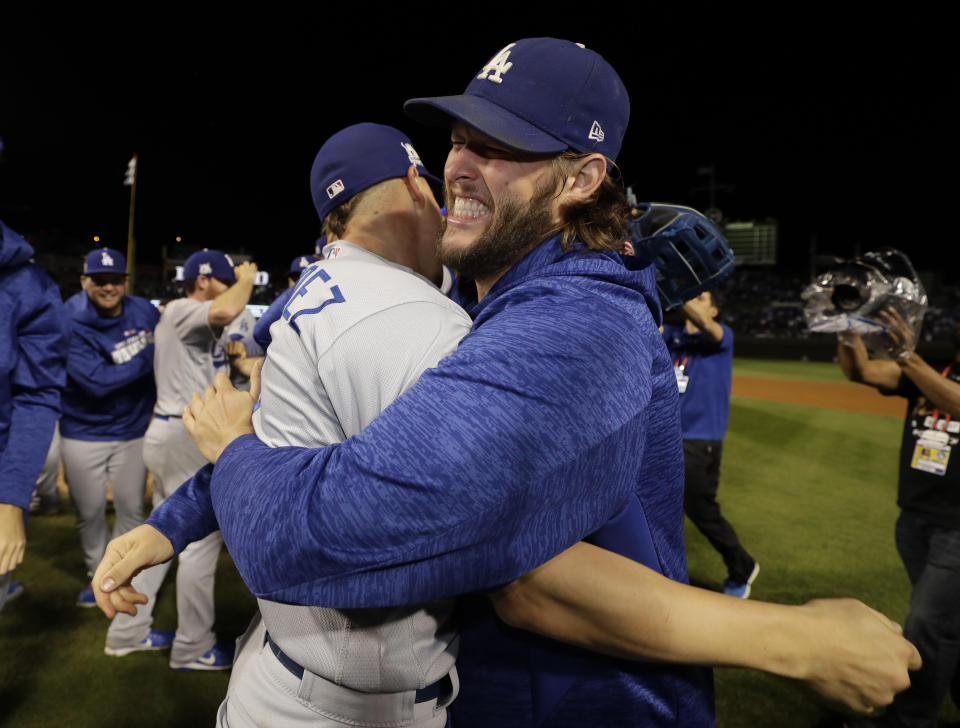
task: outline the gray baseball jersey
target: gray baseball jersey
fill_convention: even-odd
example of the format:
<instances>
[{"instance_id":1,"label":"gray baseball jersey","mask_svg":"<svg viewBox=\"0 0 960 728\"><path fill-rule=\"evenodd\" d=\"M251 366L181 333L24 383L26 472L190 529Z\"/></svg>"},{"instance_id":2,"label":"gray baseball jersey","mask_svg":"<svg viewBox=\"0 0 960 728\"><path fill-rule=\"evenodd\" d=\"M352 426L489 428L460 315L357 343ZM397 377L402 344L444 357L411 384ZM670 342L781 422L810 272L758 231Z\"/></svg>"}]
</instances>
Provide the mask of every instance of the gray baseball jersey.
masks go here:
<instances>
[{"instance_id":1,"label":"gray baseball jersey","mask_svg":"<svg viewBox=\"0 0 960 728\"><path fill-rule=\"evenodd\" d=\"M165 307L155 331L155 347L154 370L157 389L156 413L180 416L194 392L202 392L212 383L218 371L228 372L228 363L223 343L223 329L209 325L209 313L212 301L203 302L187 297L170 301Z\"/></svg>"},{"instance_id":2,"label":"gray baseball jersey","mask_svg":"<svg viewBox=\"0 0 960 728\"><path fill-rule=\"evenodd\" d=\"M256 322L255 317L245 308L229 325L224 328L223 341L240 341L244 344L248 357L262 357L265 352L263 348L253 337L253 333ZM236 388L248 391L250 387L249 378L239 372L231 370L230 374L231 382Z\"/></svg>"},{"instance_id":3,"label":"gray baseball jersey","mask_svg":"<svg viewBox=\"0 0 960 728\"><path fill-rule=\"evenodd\" d=\"M325 247L325 260L306 268L281 318L271 326L272 342L263 372L260 406L253 417L257 435L270 446L321 447L358 433L427 369L456 349L459 340L472 328L469 316L423 277L343 240ZM272 639L291 657L308 670L339 685L366 692L391 692L420 689L446 675L454 667L456 630L451 616L452 599L421 606L357 610L299 607L259 599L262 616Z\"/></svg>"}]
</instances>

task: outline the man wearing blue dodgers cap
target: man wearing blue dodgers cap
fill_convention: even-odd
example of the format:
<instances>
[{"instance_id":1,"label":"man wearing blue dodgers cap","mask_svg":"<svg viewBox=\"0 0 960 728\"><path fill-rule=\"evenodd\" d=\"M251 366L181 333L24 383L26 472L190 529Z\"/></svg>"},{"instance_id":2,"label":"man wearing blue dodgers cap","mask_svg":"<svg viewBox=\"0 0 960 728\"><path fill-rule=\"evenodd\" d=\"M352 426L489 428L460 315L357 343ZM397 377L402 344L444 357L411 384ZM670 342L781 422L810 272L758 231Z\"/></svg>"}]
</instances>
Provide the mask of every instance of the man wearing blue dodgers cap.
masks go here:
<instances>
[{"instance_id":1,"label":"man wearing blue dodgers cap","mask_svg":"<svg viewBox=\"0 0 960 728\"><path fill-rule=\"evenodd\" d=\"M143 440L156 398L153 374L154 333L159 316L157 309L144 298L125 295L127 276L126 259L120 251L107 247L92 250L85 258L80 279L82 290L65 301L69 332L67 363L67 382L62 399L61 437L60 452L71 497L77 510L77 523L88 580L101 559L109 537L105 510L107 481L111 484L116 512L113 536L134 528L143 521L143 502L147 473L143 460ZM123 648L128 651L168 647L173 634L156 633L139 644L114 642L108 632L107 651ZM89 584L78 595L77 606L95 607L93 592ZM123 619L113 627L123 626Z\"/></svg>"},{"instance_id":2,"label":"man wearing blue dodgers cap","mask_svg":"<svg viewBox=\"0 0 960 728\"><path fill-rule=\"evenodd\" d=\"M171 301L165 306L156 328L154 361L157 395L153 418L146 432L143 453L145 462L155 480L154 503L158 504L168 497L203 464L203 458L184 429L180 414L192 393L211 384L217 372L227 370L224 329L243 312L252 292L257 272L255 263L245 262L235 268L232 261L223 251L203 249L188 256L183 268L185 296ZM214 631L214 575L222 540L218 531L192 544L180 554L176 580L178 623L171 649L170 667L182 670L226 670L232 662L232 648L217 643ZM120 645L138 644L150 638L154 598L170 564L162 564L139 575L138 589L151 597L148 606L125 624L123 630L113 629L110 637Z\"/></svg>"},{"instance_id":3,"label":"man wearing blue dodgers cap","mask_svg":"<svg viewBox=\"0 0 960 728\"><path fill-rule=\"evenodd\" d=\"M407 603L500 586L521 576L585 536L630 558L611 556L631 587L582 616L580 634L567 630L562 598L556 624L540 629L613 654L750 665L802 677L860 708L881 702L906 680L902 641L883 618L858 604L823 603L797 608L742 603L673 582L684 580L680 438L675 377L659 332L652 270L626 271L618 256L627 209L620 189L606 175L626 124L627 98L614 71L598 55L566 41L531 39L507 46L479 72L464 96L414 102L432 118L440 107L455 118L446 172L448 217L440 255L478 283L474 328L457 349L355 437L320 451L263 447L243 420L217 414L225 407L250 408L218 381L219 394L195 399L187 418L203 451L218 463L211 480L199 477L151 520L177 547L205 529L185 533L171 517L180 506L208 508L207 529L219 520L240 571L253 591L265 599L351 608ZM610 661L513 632L496 622L483 599L471 599L462 657L465 689L455 708L457 725L710 725L710 695L698 670ZM594 546L581 543L495 596L502 615L523 625L533 621L512 596L560 564L575 563L580 579L560 579L569 594L610 593L610 581L592 578L595 570L611 571ZM522 90L496 95L478 82L506 86L514 78ZM622 602L638 608L624 618L605 620ZM110 560L142 546L122 538ZM557 591L533 592L533 605L547 605ZM99 575L122 581L126 574L102 565ZM822 645L843 644L835 660ZM777 629L792 614L792 630ZM168 557L170 542L153 557Z\"/></svg>"}]
</instances>

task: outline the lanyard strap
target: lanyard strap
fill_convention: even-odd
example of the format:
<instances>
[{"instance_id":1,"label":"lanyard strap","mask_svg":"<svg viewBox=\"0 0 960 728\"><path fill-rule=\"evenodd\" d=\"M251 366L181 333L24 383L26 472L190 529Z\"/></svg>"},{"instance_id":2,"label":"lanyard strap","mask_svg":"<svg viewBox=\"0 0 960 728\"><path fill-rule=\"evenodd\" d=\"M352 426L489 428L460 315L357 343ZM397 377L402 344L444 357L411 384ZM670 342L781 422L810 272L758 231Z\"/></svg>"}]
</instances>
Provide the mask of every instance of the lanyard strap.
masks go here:
<instances>
[{"instance_id":1,"label":"lanyard strap","mask_svg":"<svg viewBox=\"0 0 960 728\"><path fill-rule=\"evenodd\" d=\"M951 415L947 414L944 419L944 424L942 428L938 426L940 412L938 407L934 409L931 415L933 420L934 429L946 429L946 427L949 423L951 419ZM952 362L946 366L942 372L942 376L946 377L952 369Z\"/></svg>"}]
</instances>

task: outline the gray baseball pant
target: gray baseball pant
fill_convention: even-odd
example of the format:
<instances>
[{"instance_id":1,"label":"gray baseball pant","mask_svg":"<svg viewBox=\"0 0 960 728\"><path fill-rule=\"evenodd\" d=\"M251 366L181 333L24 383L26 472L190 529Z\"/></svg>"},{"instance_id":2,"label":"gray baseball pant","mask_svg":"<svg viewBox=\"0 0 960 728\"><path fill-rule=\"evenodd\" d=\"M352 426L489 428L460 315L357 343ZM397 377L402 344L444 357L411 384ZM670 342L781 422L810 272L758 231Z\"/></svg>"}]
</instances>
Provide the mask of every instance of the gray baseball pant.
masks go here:
<instances>
[{"instance_id":1,"label":"gray baseball pant","mask_svg":"<svg viewBox=\"0 0 960 728\"><path fill-rule=\"evenodd\" d=\"M59 494L57 490L57 479L59 474L61 443L61 439L59 435L59 421L55 426L51 442L46 459L36 484L35 495L42 505L59 504Z\"/></svg>"},{"instance_id":2,"label":"gray baseball pant","mask_svg":"<svg viewBox=\"0 0 960 728\"><path fill-rule=\"evenodd\" d=\"M266 725L281 725L287 728L353 728L391 726L404 726L408 728L445 728L448 724L447 708L458 692L459 686L455 668L451 673L453 688L451 695L421 703L415 703L415 691L400 693L362 693L334 683L305 670L302 678L296 676L279 661L265 640L266 630L258 612L243 636L237 640L237 651L226 696L217 713L217 728L253 728Z\"/></svg>"},{"instance_id":3,"label":"gray baseball pant","mask_svg":"<svg viewBox=\"0 0 960 728\"><path fill-rule=\"evenodd\" d=\"M61 437L61 449L65 476L70 494L77 511L77 523L88 577L92 575L102 558L110 536L106 518L106 488L109 480L113 492L116 517L112 534L114 538L143 523L143 506L147 472L143 459L143 438L124 441L88 441Z\"/></svg>"},{"instance_id":4,"label":"gray baseball pant","mask_svg":"<svg viewBox=\"0 0 960 728\"><path fill-rule=\"evenodd\" d=\"M171 651L171 663L194 661L215 645L214 623L214 580L218 556L223 542L220 532L216 531L200 541L188 545L179 556L176 584L178 625ZM185 429L180 418L161 419L155 416L144 437L143 460L155 479L154 506L158 506L207 462ZM169 566L168 562L144 571L133 580L134 587L149 597L148 605L138 605L138 614L127 624L108 634L108 643L116 645L134 644L146 637L152 625L152 610L157 592Z\"/></svg>"}]
</instances>

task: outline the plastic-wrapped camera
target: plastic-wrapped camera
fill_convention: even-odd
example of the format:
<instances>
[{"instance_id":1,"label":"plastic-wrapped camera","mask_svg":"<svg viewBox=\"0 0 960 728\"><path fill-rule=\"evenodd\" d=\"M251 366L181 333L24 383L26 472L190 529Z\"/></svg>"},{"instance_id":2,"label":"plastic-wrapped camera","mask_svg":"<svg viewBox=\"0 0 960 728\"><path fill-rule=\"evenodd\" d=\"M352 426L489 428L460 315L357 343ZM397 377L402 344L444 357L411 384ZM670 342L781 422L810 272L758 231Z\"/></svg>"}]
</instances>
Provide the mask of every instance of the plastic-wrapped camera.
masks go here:
<instances>
[{"instance_id":1,"label":"plastic-wrapped camera","mask_svg":"<svg viewBox=\"0 0 960 728\"><path fill-rule=\"evenodd\" d=\"M918 339L927 305L926 293L908 257L900 251L892 248L884 248L847 261L838 260L836 266L823 273L803 291L804 314L808 330L812 332L846 332L860 335L872 356L888 356L888 343L883 336L888 327L876 316L881 310L890 309L899 314L913 332L913 342Z\"/></svg>"}]
</instances>

